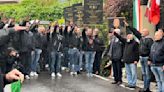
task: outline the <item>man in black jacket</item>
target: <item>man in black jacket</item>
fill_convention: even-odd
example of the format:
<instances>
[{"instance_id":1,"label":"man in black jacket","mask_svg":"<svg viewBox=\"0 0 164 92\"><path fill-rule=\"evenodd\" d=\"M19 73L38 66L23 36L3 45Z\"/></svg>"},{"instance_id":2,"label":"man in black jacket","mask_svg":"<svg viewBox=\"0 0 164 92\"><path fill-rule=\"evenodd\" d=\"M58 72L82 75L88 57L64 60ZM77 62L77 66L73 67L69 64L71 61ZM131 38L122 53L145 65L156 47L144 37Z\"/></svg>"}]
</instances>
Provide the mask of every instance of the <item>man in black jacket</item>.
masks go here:
<instances>
[{"instance_id":1,"label":"man in black jacket","mask_svg":"<svg viewBox=\"0 0 164 92\"><path fill-rule=\"evenodd\" d=\"M31 77L36 76L38 76L37 69L37 67L39 63L40 57L41 52L42 54L42 48L41 50L42 46L42 41L40 40L42 40L41 36L41 32L42 28L40 26L38 29L38 23L37 23L35 24L34 24L32 28L30 30L33 34L33 38L34 42L33 40L34 48L33 52L32 50L32 55L31 70L30 75Z\"/></svg>"},{"instance_id":2,"label":"man in black jacket","mask_svg":"<svg viewBox=\"0 0 164 92\"><path fill-rule=\"evenodd\" d=\"M113 70L114 78L114 82L112 82L112 84L116 84L120 85L122 82L122 66L121 63L122 65L121 61L122 62L121 60L123 55L123 45L121 41L117 38L114 36L113 35L110 43L109 50L108 54L110 58L112 61ZM118 34L120 35L121 33L120 29L115 29L114 31Z\"/></svg>"},{"instance_id":3,"label":"man in black jacket","mask_svg":"<svg viewBox=\"0 0 164 92\"><path fill-rule=\"evenodd\" d=\"M124 23L127 25L127 29L128 29L133 32L136 37L140 40L139 49L140 60L142 69L142 73L144 82L144 88L139 91L142 92L150 92L150 81L151 77L150 72L150 66L148 64L148 59L150 52L151 47L153 43L152 37L151 39L149 36L149 30L147 29L143 29L141 32L141 33L134 28L133 28L129 26L128 26L127 22Z\"/></svg>"},{"instance_id":4,"label":"man in black jacket","mask_svg":"<svg viewBox=\"0 0 164 92\"><path fill-rule=\"evenodd\" d=\"M157 31L155 34L154 40L155 38L155 40L151 48L150 56L148 64L151 65L151 69L153 73L155 76L158 88L158 92L164 92L164 41L163 32Z\"/></svg>"},{"instance_id":5,"label":"man in black jacket","mask_svg":"<svg viewBox=\"0 0 164 92\"><path fill-rule=\"evenodd\" d=\"M20 32L19 33L19 40L18 40L20 44L18 51L20 54L20 60L22 64L24 67L22 71L23 71L23 74L25 74L25 78L27 79L31 79L30 78L29 74L30 76L31 64L31 53L34 49L34 47L33 40L34 42L33 38L33 34L29 29L27 30L23 30ZM25 26L29 28L30 27L30 23L28 21L24 21L22 26Z\"/></svg>"},{"instance_id":6,"label":"man in black jacket","mask_svg":"<svg viewBox=\"0 0 164 92\"><path fill-rule=\"evenodd\" d=\"M10 39L10 34L16 32L14 31L19 31L23 29L24 30L26 30L26 27L14 26L16 27L10 28L6 28L8 27L4 28L5 24L2 20L0 23L0 52L1 50L0 55L0 66L2 73L5 73L6 71L6 57L9 55L6 54L9 43L8 43Z\"/></svg>"},{"instance_id":7,"label":"man in black jacket","mask_svg":"<svg viewBox=\"0 0 164 92\"><path fill-rule=\"evenodd\" d=\"M68 49L70 64L70 70L71 70L70 74L73 75L77 75L77 73L79 70L79 60L78 62L79 57L79 53L78 46L79 42L77 41L79 41L78 36L78 32L77 31L78 27L74 27L76 28L72 28L72 29L69 33L69 51Z\"/></svg>"},{"instance_id":8,"label":"man in black jacket","mask_svg":"<svg viewBox=\"0 0 164 92\"><path fill-rule=\"evenodd\" d=\"M63 43L64 39L62 35L58 34L60 33L56 31L58 31L58 26L56 25L52 33L51 31L48 36L49 39L48 44L48 48L50 55L50 60L51 58L50 62L51 76L51 77L55 77L57 75L58 77L62 77L61 72L61 57L63 54L62 55L63 49Z\"/></svg>"},{"instance_id":9,"label":"man in black jacket","mask_svg":"<svg viewBox=\"0 0 164 92\"><path fill-rule=\"evenodd\" d=\"M101 57L104 50L104 42L99 36L99 29L95 28L97 29L94 29L93 33L95 46L96 53L95 58L93 65L93 73L98 75L99 73L100 75L100 69Z\"/></svg>"},{"instance_id":10,"label":"man in black jacket","mask_svg":"<svg viewBox=\"0 0 164 92\"><path fill-rule=\"evenodd\" d=\"M87 74L88 77L92 77L93 76L92 72L93 74L93 65L95 57L96 52L95 51L95 44L93 34L93 30L90 28L88 28L86 32L86 36L83 36L83 41L84 39L83 43L84 41L83 45L85 45L83 47L85 52L84 53L85 57L85 61Z\"/></svg>"},{"instance_id":11,"label":"man in black jacket","mask_svg":"<svg viewBox=\"0 0 164 92\"><path fill-rule=\"evenodd\" d=\"M125 47L124 46L123 60L125 63L127 77L128 83L128 85L125 85L130 88L134 88L136 87L137 77L137 64L139 60L139 46L138 42L135 41L134 38L133 34L127 30L127 35L126 39L122 37L115 32L114 33L115 36L123 43Z\"/></svg>"},{"instance_id":12,"label":"man in black jacket","mask_svg":"<svg viewBox=\"0 0 164 92\"><path fill-rule=\"evenodd\" d=\"M6 74L2 74L0 70L0 92L3 92L3 88L4 88L6 84L11 83L13 81L17 80L21 80L22 83L24 80L24 75L20 72L17 70L15 69Z\"/></svg>"}]
</instances>

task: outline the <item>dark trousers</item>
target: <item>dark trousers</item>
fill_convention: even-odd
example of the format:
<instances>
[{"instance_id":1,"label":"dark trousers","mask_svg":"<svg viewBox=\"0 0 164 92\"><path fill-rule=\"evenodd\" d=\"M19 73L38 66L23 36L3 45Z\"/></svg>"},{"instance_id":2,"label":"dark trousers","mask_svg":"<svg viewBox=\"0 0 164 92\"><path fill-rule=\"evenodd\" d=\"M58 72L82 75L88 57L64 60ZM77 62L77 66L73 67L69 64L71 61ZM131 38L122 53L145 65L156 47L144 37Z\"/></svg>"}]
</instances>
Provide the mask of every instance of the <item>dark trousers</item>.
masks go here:
<instances>
[{"instance_id":1,"label":"dark trousers","mask_svg":"<svg viewBox=\"0 0 164 92\"><path fill-rule=\"evenodd\" d=\"M101 60L102 52L96 52L95 59L93 65L93 73L95 74L97 71L99 75L100 71L100 66Z\"/></svg>"},{"instance_id":2,"label":"dark trousers","mask_svg":"<svg viewBox=\"0 0 164 92\"><path fill-rule=\"evenodd\" d=\"M3 75L1 73L1 69L0 72L0 92L3 92L4 82Z\"/></svg>"},{"instance_id":3,"label":"dark trousers","mask_svg":"<svg viewBox=\"0 0 164 92\"><path fill-rule=\"evenodd\" d=\"M121 60L112 60L113 71L114 77L114 79L117 83L118 81L122 82L122 67L121 63L122 65Z\"/></svg>"},{"instance_id":4,"label":"dark trousers","mask_svg":"<svg viewBox=\"0 0 164 92\"><path fill-rule=\"evenodd\" d=\"M27 51L29 52L24 52L20 53L20 60L23 66L23 69L21 71L24 73L22 74L29 75L31 70L30 66L32 58L31 60L31 51Z\"/></svg>"},{"instance_id":5,"label":"dark trousers","mask_svg":"<svg viewBox=\"0 0 164 92\"><path fill-rule=\"evenodd\" d=\"M6 71L6 63L4 63L5 61L1 60L0 63L1 63L0 66L1 73L4 73L5 75ZM3 63L2 63L2 62L3 62Z\"/></svg>"}]
</instances>

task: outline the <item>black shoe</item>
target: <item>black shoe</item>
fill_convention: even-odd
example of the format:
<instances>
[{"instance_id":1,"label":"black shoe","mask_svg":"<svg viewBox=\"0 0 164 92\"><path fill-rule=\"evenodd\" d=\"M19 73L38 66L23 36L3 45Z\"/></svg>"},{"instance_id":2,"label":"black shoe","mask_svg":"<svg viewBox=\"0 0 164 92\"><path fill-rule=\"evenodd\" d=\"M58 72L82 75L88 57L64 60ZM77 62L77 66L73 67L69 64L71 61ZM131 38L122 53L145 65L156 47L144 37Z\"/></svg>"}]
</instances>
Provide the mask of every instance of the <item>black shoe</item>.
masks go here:
<instances>
[{"instance_id":1,"label":"black shoe","mask_svg":"<svg viewBox=\"0 0 164 92\"><path fill-rule=\"evenodd\" d=\"M115 84L119 83L115 81L110 84Z\"/></svg>"},{"instance_id":2,"label":"black shoe","mask_svg":"<svg viewBox=\"0 0 164 92\"><path fill-rule=\"evenodd\" d=\"M147 88L145 92L153 92L149 90L151 89L148 88L148 90Z\"/></svg>"},{"instance_id":3,"label":"black shoe","mask_svg":"<svg viewBox=\"0 0 164 92\"><path fill-rule=\"evenodd\" d=\"M81 74L81 72L79 71L77 71L77 74Z\"/></svg>"},{"instance_id":4,"label":"black shoe","mask_svg":"<svg viewBox=\"0 0 164 92\"><path fill-rule=\"evenodd\" d=\"M139 92L145 92L147 90L143 89L140 89Z\"/></svg>"},{"instance_id":5,"label":"black shoe","mask_svg":"<svg viewBox=\"0 0 164 92\"><path fill-rule=\"evenodd\" d=\"M128 85L130 84L125 84L125 87L132 88L136 88L136 86Z\"/></svg>"},{"instance_id":6,"label":"black shoe","mask_svg":"<svg viewBox=\"0 0 164 92\"><path fill-rule=\"evenodd\" d=\"M134 88L135 90L136 86L129 86L129 88Z\"/></svg>"},{"instance_id":7,"label":"black shoe","mask_svg":"<svg viewBox=\"0 0 164 92\"><path fill-rule=\"evenodd\" d=\"M117 84L117 85L121 85L122 83L120 80Z\"/></svg>"},{"instance_id":8,"label":"black shoe","mask_svg":"<svg viewBox=\"0 0 164 92\"><path fill-rule=\"evenodd\" d=\"M139 92L153 92L149 90L151 89L147 88L149 89L140 89Z\"/></svg>"}]
</instances>

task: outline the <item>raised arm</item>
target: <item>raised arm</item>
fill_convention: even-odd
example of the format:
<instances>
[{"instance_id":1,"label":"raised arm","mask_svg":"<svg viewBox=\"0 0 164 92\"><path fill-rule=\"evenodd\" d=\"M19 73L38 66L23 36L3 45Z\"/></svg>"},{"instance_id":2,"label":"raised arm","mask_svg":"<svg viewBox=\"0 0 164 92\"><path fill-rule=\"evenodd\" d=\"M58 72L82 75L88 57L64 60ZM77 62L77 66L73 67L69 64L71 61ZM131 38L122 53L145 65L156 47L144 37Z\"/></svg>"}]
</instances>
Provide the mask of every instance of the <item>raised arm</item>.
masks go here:
<instances>
[{"instance_id":1,"label":"raised arm","mask_svg":"<svg viewBox=\"0 0 164 92\"><path fill-rule=\"evenodd\" d=\"M126 43L126 39L121 36L115 32L114 31L114 35L124 44Z\"/></svg>"},{"instance_id":2,"label":"raised arm","mask_svg":"<svg viewBox=\"0 0 164 92\"><path fill-rule=\"evenodd\" d=\"M140 40L142 37L141 33L136 29L132 27L130 27L128 23L127 24L126 20L123 21L126 26L127 30L133 32L134 35Z\"/></svg>"},{"instance_id":3,"label":"raised arm","mask_svg":"<svg viewBox=\"0 0 164 92\"><path fill-rule=\"evenodd\" d=\"M139 39L143 38L142 37L141 33L136 29L129 26L127 26L127 30L131 31L131 33L132 31L134 35Z\"/></svg>"}]
</instances>

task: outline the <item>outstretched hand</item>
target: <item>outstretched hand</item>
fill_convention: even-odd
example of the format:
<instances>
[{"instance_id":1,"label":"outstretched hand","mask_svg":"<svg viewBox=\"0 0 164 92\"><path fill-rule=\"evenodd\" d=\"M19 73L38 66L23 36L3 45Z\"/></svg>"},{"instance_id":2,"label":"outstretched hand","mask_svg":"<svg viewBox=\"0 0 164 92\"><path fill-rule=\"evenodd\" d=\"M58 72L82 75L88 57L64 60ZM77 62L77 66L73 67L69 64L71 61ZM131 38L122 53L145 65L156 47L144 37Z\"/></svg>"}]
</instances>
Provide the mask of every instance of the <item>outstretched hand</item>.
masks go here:
<instances>
[{"instance_id":1,"label":"outstretched hand","mask_svg":"<svg viewBox=\"0 0 164 92\"><path fill-rule=\"evenodd\" d=\"M126 20L122 21L124 22L125 26L129 26L129 25Z\"/></svg>"},{"instance_id":2,"label":"outstretched hand","mask_svg":"<svg viewBox=\"0 0 164 92\"><path fill-rule=\"evenodd\" d=\"M27 27L17 26L15 26L14 29L16 31L25 30L29 29Z\"/></svg>"}]
</instances>

